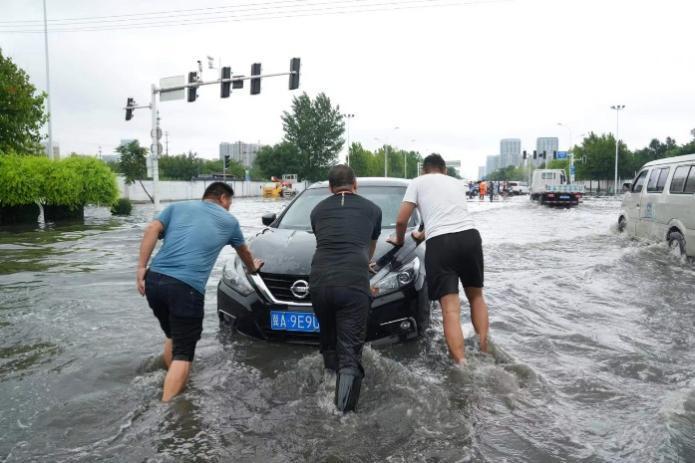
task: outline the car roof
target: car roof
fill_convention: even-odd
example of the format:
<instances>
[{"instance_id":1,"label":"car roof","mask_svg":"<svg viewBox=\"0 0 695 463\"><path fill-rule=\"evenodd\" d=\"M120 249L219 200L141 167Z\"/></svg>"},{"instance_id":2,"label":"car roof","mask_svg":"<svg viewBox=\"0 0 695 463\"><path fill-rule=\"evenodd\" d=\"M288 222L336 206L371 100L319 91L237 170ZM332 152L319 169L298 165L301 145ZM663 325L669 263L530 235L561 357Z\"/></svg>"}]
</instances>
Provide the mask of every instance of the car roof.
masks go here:
<instances>
[{"instance_id":1,"label":"car roof","mask_svg":"<svg viewBox=\"0 0 695 463\"><path fill-rule=\"evenodd\" d=\"M669 164L683 162L690 162L695 161L695 154L684 155L678 156L659 159L645 164L642 168L645 168L657 165Z\"/></svg>"},{"instance_id":2,"label":"car roof","mask_svg":"<svg viewBox=\"0 0 695 463\"><path fill-rule=\"evenodd\" d=\"M357 181L358 187L363 186L398 186L407 187L411 180L401 178L381 177L357 177ZM308 188L310 189L323 188L328 188L328 181L322 181L311 184Z\"/></svg>"}]
</instances>

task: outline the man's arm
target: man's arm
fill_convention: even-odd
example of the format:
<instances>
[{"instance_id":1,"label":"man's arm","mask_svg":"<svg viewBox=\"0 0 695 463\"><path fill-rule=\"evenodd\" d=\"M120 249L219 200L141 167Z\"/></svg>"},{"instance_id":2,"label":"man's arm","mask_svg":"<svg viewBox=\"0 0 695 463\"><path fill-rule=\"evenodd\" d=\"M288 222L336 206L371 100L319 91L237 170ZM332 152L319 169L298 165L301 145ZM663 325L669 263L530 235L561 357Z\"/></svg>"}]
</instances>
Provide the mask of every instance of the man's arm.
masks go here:
<instances>
[{"instance_id":1,"label":"man's arm","mask_svg":"<svg viewBox=\"0 0 695 463\"><path fill-rule=\"evenodd\" d=\"M260 270L264 263L261 259L254 259L247 245L245 244L234 248L239 256L249 272L249 273L254 274Z\"/></svg>"},{"instance_id":2,"label":"man's arm","mask_svg":"<svg viewBox=\"0 0 695 463\"><path fill-rule=\"evenodd\" d=\"M155 219L149 223L145 230L143 238L141 242L136 277L136 285L139 293L144 296L145 294L145 274L147 270L147 266L152 253L155 247L160 235L164 230L164 225L160 221Z\"/></svg>"},{"instance_id":3,"label":"man's arm","mask_svg":"<svg viewBox=\"0 0 695 463\"><path fill-rule=\"evenodd\" d=\"M387 240L390 243L396 246L402 246L404 242L405 237L405 233L407 229L407 225L414 210L416 206L412 203L407 201L403 201L401 205L397 218L396 223L396 236Z\"/></svg>"}]
</instances>

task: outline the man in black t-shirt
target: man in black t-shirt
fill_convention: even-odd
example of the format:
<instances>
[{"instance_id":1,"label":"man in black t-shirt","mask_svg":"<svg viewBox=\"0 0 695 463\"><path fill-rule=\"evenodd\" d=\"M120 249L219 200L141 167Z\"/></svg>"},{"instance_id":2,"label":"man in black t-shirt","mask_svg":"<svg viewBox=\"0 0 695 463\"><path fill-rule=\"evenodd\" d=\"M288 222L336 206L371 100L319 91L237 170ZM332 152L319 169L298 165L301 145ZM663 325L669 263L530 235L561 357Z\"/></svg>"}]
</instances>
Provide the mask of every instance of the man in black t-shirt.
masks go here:
<instances>
[{"instance_id":1,"label":"man in black t-shirt","mask_svg":"<svg viewBox=\"0 0 695 463\"><path fill-rule=\"evenodd\" d=\"M318 204L311 213L311 225L317 241L317 248L313 258L310 279L312 303L320 325L320 347L326 368L337 370L335 403L339 410L345 412L353 410L357 404L364 371L361 362L362 349L366 336L367 318L371 300L369 268L381 230L382 210L372 202L356 194L357 186L353 170L344 164L332 168L329 173L329 185L332 195Z\"/></svg>"}]
</instances>

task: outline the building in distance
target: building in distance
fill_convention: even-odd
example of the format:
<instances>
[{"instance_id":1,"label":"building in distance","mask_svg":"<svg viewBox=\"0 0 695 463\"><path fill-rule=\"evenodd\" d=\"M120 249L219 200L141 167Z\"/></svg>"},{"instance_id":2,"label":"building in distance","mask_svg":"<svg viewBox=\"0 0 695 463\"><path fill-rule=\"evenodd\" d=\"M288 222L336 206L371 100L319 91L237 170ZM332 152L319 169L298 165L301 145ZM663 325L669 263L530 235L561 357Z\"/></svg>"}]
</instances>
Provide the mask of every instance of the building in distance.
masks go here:
<instances>
[{"instance_id":1,"label":"building in distance","mask_svg":"<svg viewBox=\"0 0 695 463\"><path fill-rule=\"evenodd\" d=\"M486 164L485 168L486 172L486 175L489 175L499 169L499 164L500 156L498 155L488 155L486 159Z\"/></svg>"},{"instance_id":2,"label":"building in distance","mask_svg":"<svg viewBox=\"0 0 695 463\"><path fill-rule=\"evenodd\" d=\"M500 159L498 169L510 166L518 167L521 163L521 140L517 138L508 138L500 140Z\"/></svg>"},{"instance_id":3,"label":"building in distance","mask_svg":"<svg viewBox=\"0 0 695 463\"><path fill-rule=\"evenodd\" d=\"M252 167L258 152L264 146L261 144L247 143L240 141L234 143L222 142L219 146L219 159L223 161L225 156L229 156L231 160L233 160L241 164L247 168L251 168Z\"/></svg>"},{"instance_id":4,"label":"building in distance","mask_svg":"<svg viewBox=\"0 0 695 463\"><path fill-rule=\"evenodd\" d=\"M486 176L486 167L484 166L479 166L478 171L478 179L481 180L485 178Z\"/></svg>"},{"instance_id":5,"label":"building in distance","mask_svg":"<svg viewBox=\"0 0 695 463\"><path fill-rule=\"evenodd\" d=\"M559 144L559 139L556 137L539 137L536 141L536 150L539 155L545 151L547 155L547 161L552 159L553 152L558 150ZM539 156L536 160L534 163L535 167L541 164L545 161Z\"/></svg>"}]
</instances>

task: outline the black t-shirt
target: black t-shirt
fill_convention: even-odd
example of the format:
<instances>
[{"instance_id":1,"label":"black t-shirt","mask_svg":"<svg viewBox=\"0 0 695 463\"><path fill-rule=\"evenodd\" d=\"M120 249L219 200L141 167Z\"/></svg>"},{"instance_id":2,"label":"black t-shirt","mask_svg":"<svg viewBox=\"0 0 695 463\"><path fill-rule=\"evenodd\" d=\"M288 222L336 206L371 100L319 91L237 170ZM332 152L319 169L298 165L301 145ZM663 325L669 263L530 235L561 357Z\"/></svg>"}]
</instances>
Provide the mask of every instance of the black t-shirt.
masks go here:
<instances>
[{"instance_id":1,"label":"black t-shirt","mask_svg":"<svg viewBox=\"0 0 695 463\"><path fill-rule=\"evenodd\" d=\"M378 206L361 196L349 193L332 195L319 203L311 213L311 225L317 241L317 247L312 262L310 281L312 287L336 286L357 289L369 293L369 248L372 240L377 240L381 232L382 211Z\"/></svg>"}]
</instances>

